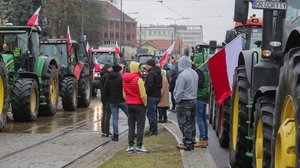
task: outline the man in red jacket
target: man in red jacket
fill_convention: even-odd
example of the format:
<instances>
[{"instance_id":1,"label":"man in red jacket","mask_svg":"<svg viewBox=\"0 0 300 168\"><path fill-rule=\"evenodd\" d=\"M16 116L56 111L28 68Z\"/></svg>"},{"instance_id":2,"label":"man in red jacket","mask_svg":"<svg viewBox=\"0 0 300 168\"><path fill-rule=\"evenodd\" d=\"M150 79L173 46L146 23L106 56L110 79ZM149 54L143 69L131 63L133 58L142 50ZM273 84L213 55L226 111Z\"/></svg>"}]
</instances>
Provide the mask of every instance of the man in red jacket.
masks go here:
<instances>
[{"instance_id":1,"label":"man in red jacket","mask_svg":"<svg viewBox=\"0 0 300 168\"><path fill-rule=\"evenodd\" d=\"M128 106L128 125L129 129L128 134L128 138L129 146L125 152L130 153L134 152L135 127L135 122L137 125L137 147L135 151L138 153L150 153L150 151L144 148L143 143L143 133L145 125L146 110L145 106L147 105L147 97L145 89L144 83L141 77L141 70L139 66L140 64L136 62L131 62L130 67L130 72L132 73L124 73L123 75L123 79L124 97Z\"/></svg>"}]
</instances>

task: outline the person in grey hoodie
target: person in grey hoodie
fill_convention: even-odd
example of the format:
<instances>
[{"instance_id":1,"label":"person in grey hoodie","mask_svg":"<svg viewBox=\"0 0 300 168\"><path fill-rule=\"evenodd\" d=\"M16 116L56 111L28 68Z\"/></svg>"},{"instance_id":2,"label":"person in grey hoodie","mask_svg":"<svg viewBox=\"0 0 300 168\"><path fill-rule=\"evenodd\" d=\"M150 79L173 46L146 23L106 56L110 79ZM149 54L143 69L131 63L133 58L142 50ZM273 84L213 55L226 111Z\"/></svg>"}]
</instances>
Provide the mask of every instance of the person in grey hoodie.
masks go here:
<instances>
[{"instance_id":1,"label":"person in grey hoodie","mask_svg":"<svg viewBox=\"0 0 300 168\"><path fill-rule=\"evenodd\" d=\"M176 105L177 118L179 127L183 135L183 144L177 145L176 148L185 150L190 151L194 149L194 144L196 143L195 138L196 134L195 123L196 107L196 103L198 84L198 76L196 72L191 68L190 59L186 56L182 56L179 60L178 65L179 71L183 71L178 75L175 86L174 91L174 97Z\"/></svg>"}]
</instances>

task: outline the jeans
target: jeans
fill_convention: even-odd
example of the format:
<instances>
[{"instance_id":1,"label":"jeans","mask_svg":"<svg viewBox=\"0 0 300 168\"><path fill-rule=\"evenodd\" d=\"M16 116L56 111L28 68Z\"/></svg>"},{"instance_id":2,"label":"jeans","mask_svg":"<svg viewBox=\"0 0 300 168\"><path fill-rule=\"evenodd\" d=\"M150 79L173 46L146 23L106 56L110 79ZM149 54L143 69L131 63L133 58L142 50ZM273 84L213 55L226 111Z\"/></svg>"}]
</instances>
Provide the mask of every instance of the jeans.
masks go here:
<instances>
[{"instance_id":1,"label":"jeans","mask_svg":"<svg viewBox=\"0 0 300 168\"><path fill-rule=\"evenodd\" d=\"M156 111L158 102L159 104L160 98L157 98L148 96L147 99L147 115L149 122L150 128L150 132L156 133L157 135L157 115Z\"/></svg>"},{"instance_id":2,"label":"jeans","mask_svg":"<svg viewBox=\"0 0 300 168\"><path fill-rule=\"evenodd\" d=\"M104 133L108 135L111 132L109 131L110 125L111 111L110 107L109 102L102 102L102 108L103 106L102 110L101 125L102 133Z\"/></svg>"},{"instance_id":3,"label":"jeans","mask_svg":"<svg viewBox=\"0 0 300 168\"><path fill-rule=\"evenodd\" d=\"M183 100L179 103L177 107L176 106L178 124L181 131L183 135L183 141L184 145L190 148L192 148L195 143L196 132L195 125L196 106L196 100L192 99L194 100Z\"/></svg>"},{"instance_id":4,"label":"jeans","mask_svg":"<svg viewBox=\"0 0 300 168\"><path fill-rule=\"evenodd\" d=\"M135 132L135 126L136 124L137 132L137 146L142 146L143 142L143 137L145 125L146 109L144 105L133 105L129 104L128 107L128 128L129 126L128 133L128 140L129 146L134 146Z\"/></svg>"},{"instance_id":5,"label":"jeans","mask_svg":"<svg viewBox=\"0 0 300 168\"><path fill-rule=\"evenodd\" d=\"M111 113L112 111L113 127L113 132L114 134L118 134L118 125L119 113L119 109L122 109L123 111L126 115L127 117L128 115L128 107L126 103L124 102L120 103L110 103Z\"/></svg>"},{"instance_id":6,"label":"jeans","mask_svg":"<svg viewBox=\"0 0 300 168\"><path fill-rule=\"evenodd\" d=\"M208 101L206 100L197 100L197 107L196 120L199 130L200 134L199 137L205 139L209 138L208 137L208 123L206 113L206 108Z\"/></svg>"}]
</instances>

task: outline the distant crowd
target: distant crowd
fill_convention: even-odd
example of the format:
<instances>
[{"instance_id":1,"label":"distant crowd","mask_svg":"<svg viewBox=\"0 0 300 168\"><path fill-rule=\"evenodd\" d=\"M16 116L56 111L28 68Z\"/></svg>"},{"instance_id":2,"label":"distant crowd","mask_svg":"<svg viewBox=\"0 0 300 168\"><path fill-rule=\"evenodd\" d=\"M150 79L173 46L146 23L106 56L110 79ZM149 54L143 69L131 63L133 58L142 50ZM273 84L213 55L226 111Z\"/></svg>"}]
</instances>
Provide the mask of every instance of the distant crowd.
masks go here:
<instances>
[{"instance_id":1,"label":"distant crowd","mask_svg":"<svg viewBox=\"0 0 300 168\"><path fill-rule=\"evenodd\" d=\"M178 124L183 136L182 144L177 145L176 148L190 151L197 147L204 147L208 146L208 125L206 117L206 106L208 102L209 80L207 66L203 61L202 53L197 53L192 61L188 56L182 56L178 61L178 67L165 70L160 68L156 64L155 59L151 59L146 62L146 77L141 79L142 69L140 63L132 61L130 64L130 73L125 73L119 64L106 63L101 70L100 87L103 112L101 119L102 136L107 137L111 137L114 142L119 140L118 128L119 108L128 116L128 147L125 152L130 153L134 152L141 153L151 153L143 146L143 136L149 137L154 135L158 135L158 123L166 123L168 120L167 111L176 112ZM200 132L198 141L196 141L196 122ZM149 129L145 131L145 124L147 116L149 123ZM110 121L112 115L113 134L110 133Z\"/></svg>"}]
</instances>

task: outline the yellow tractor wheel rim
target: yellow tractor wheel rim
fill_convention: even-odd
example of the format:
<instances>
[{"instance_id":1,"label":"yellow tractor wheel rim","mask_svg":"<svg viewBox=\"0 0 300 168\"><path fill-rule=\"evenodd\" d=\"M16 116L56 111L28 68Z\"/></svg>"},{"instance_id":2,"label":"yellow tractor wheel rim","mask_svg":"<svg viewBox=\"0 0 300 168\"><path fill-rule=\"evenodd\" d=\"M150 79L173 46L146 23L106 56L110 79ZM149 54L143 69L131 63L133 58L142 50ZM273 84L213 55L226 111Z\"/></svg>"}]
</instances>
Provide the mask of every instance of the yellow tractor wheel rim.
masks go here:
<instances>
[{"instance_id":1,"label":"yellow tractor wheel rim","mask_svg":"<svg viewBox=\"0 0 300 168\"><path fill-rule=\"evenodd\" d=\"M256 159L255 157L256 164L256 168L262 168L263 162L263 131L262 120L259 120L257 124L256 134L255 147L255 153Z\"/></svg>"},{"instance_id":2,"label":"yellow tractor wheel rim","mask_svg":"<svg viewBox=\"0 0 300 168\"><path fill-rule=\"evenodd\" d=\"M4 98L5 92L5 88L4 90L5 84L4 86L2 75L0 78L0 115L2 115L4 105L4 101L5 97Z\"/></svg>"},{"instance_id":3,"label":"yellow tractor wheel rim","mask_svg":"<svg viewBox=\"0 0 300 168\"><path fill-rule=\"evenodd\" d=\"M239 100L238 93L238 89L237 87L235 92L234 99L233 107L232 118L232 122L231 120L232 128L232 141L233 149L236 150L237 137L238 127L238 106Z\"/></svg>"},{"instance_id":4,"label":"yellow tractor wheel rim","mask_svg":"<svg viewBox=\"0 0 300 168\"><path fill-rule=\"evenodd\" d=\"M51 103L54 104L56 103L57 95L57 88L56 81L54 77L52 77L50 81L50 89L49 94Z\"/></svg>"},{"instance_id":5,"label":"yellow tractor wheel rim","mask_svg":"<svg viewBox=\"0 0 300 168\"><path fill-rule=\"evenodd\" d=\"M295 112L293 100L291 96L290 95L286 97L282 110L280 122L280 126L277 134L275 150L275 168L289 168L296 167L295 162L296 157L295 150L296 131L295 122L295 117L294 112Z\"/></svg>"},{"instance_id":6,"label":"yellow tractor wheel rim","mask_svg":"<svg viewBox=\"0 0 300 168\"><path fill-rule=\"evenodd\" d=\"M32 89L30 93L30 109L32 113L34 113L36 109L37 103L36 105L37 99L35 90Z\"/></svg>"}]
</instances>

